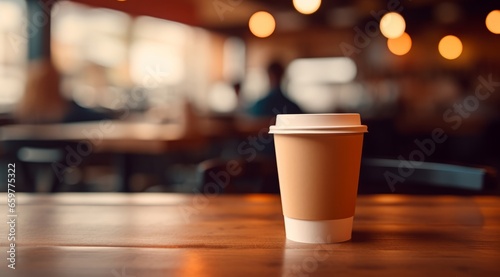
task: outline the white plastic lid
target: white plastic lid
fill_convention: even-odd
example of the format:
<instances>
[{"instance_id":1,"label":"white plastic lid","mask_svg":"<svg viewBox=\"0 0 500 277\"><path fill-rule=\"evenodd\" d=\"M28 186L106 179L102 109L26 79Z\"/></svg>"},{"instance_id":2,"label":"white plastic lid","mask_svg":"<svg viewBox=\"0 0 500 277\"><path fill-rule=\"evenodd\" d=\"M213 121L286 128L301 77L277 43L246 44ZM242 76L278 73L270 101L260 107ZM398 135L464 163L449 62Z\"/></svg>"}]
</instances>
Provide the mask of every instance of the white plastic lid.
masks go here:
<instances>
[{"instance_id":1,"label":"white plastic lid","mask_svg":"<svg viewBox=\"0 0 500 277\"><path fill-rule=\"evenodd\" d=\"M351 239L352 233L353 217L343 219L312 221L295 219L284 216L286 238L293 241L304 243L336 243L346 241Z\"/></svg>"},{"instance_id":2,"label":"white plastic lid","mask_svg":"<svg viewBox=\"0 0 500 277\"><path fill-rule=\"evenodd\" d=\"M269 133L274 134L310 133L362 133L367 132L367 125L361 125L360 115L352 113L340 113L338 114L278 114L276 120L276 124L270 127Z\"/></svg>"}]
</instances>

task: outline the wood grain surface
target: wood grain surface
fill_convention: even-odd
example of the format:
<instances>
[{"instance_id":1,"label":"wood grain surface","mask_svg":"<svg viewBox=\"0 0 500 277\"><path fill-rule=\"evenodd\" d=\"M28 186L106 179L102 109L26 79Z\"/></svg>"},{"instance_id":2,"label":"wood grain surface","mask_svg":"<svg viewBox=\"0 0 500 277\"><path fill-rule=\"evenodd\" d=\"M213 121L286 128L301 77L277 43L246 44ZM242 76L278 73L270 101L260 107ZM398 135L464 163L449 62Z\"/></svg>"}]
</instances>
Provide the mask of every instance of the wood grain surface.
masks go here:
<instances>
[{"instance_id":1,"label":"wood grain surface","mask_svg":"<svg viewBox=\"0 0 500 277\"><path fill-rule=\"evenodd\" d=\"M120 277L181 276L424 276L500 276L500 197L405 196L395 195L358 196L352 241L338 244L304 244L287 241L285 237L279 196L265 195L214 196L171 194L67 194L39 195L18 193L17 197L16 254L16 270L9 269L6 258L8 224L0 226L1 257L0 276L99 276ZM7 195L0 193L0 211L7 216Z\"/></svg>"}]
</instances>

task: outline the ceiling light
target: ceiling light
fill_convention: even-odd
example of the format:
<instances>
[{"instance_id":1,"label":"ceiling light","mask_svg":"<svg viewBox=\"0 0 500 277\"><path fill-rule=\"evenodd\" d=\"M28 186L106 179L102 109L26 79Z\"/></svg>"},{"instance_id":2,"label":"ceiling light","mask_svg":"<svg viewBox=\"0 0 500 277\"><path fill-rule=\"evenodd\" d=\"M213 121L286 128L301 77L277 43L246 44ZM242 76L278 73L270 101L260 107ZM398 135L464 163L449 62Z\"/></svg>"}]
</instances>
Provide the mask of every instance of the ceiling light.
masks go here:
<instances>
[{"instance_id":1,"label":"ceiling light","mask_svg":"<svg viewBox=\"0 0 500 277\"><path fill-rule=\"evenodd\" d=\"M448 35L448 36L443 37L439 43L438 49L440 54L445 58L451 60L458 58L461 54L463 49L462 43L458 37L452 35Z\"/></svg>"},{"instance_id":2,"label":"ceiling light","mask_svg":"<svg viewBox=\"0 0 500 277\"><path fill-rule=\"evenodd\" d=\"M380 30L383 35L387 38L397 38L401 36L404 32L406 27L406 24L404 18L399 14L394 12L390 12L390 13L385 14L382 18L380 22Z\"/></svg>"},{"instance_id":3,"label":"ceiling light","mask_svg":"<svg viewBox=\"0 0 500 277\"><path fill-rule=\"evenodd\" d=\"M403 33L403 35L397 38L392 39L388 39L387 44L390 51L394 54L400 56L407 54L410 50L412 46L412 41L410 37L407 33Z\"/></svg>"},{"instance_id":4,"label":"ceiling light","mask_svg":"<svg viewBox=\"0 0 500 277\"><path fill-rule=\"evenodd\" d=\"M269 36L274 32L276 25L276 23L274 17L269 13L264 11L260 11L255 13L250 17L249 22L249 28L252 33L256 36L260 38L264 38Z\"/></svg>"},{"instance_id":5,"label":"ceiling light","mask_svg":"<svg viewBox=\"0 0 500 277\"><path fill-rule=\"evenodd\" d=\"M486 19L485 23L489 31L495 34L500 34L500 10L494 10L490 12L486 18Z\"/></svg>"},{"instance_id":6,"label":"ceiling light","mask_svg":"<svg viewBox=\"0 0 500 277\"><path fill-rule=\"evenodd\" d=\"M301 13L304 14L311 14L317 11L319 8L321 4L321 0L293 0L293 4L296 10Z\"/></svg>"}]
</instances>

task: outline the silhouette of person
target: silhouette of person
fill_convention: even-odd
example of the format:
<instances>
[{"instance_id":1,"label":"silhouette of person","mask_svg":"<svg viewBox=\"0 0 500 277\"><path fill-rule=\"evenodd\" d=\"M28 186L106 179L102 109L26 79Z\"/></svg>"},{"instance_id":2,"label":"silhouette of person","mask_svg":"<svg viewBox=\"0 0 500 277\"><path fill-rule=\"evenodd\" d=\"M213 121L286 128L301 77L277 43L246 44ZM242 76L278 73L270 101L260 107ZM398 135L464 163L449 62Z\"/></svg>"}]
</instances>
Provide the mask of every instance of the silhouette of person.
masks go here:
<instances>
[{"instance_id":1,"label":"silhouette of person","mask_svg":"<svg viewBox=\"0 0 500 277\"><path fill-rule=\"evenodd\" d=\"M249 115L256 117L272 117L279 113L298 114L303 113L300 107L286 96L281 88L282 79L284 75L284 68L280 62L271 62L267 68L267 72L271 88L268 94L253 104L248 110Z\"/></svg>"}]
</instances>

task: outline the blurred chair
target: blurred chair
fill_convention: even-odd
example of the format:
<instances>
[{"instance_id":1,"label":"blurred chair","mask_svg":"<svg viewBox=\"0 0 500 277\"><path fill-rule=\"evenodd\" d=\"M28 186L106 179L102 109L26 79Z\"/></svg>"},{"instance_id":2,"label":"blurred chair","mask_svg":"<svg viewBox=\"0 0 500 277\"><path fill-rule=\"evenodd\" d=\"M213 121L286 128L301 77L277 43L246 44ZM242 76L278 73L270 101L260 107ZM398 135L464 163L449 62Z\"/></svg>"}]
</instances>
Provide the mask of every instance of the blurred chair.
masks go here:
<instances>
[{"instance_id":1,"label":"blurred chair","mask_svg":"<svg viewBox=\"0 0 500 277\"><path fill-rule=\"evenodd\" d=\"M385 159L363 159L360 172L359 189L360 194L390 193L407 194L449 194L464 195L487 194L498 194L497 174L496 170L490 167L475 167L438 163L424 162L410 169L403 168L404 172L399 174L401 160ZM200 163L197 170L198 174L198 186L201 193L279 193L279 183L275 159L259 159L249 162L242 160L236 160L241 171L235 175L229 174L227 167L229 160L217 159L211 159Z\"/></svg>"},{"instance_id":2,"label":"blurred chair","mask_svg":"<svg viewBox=\"0 0 500 277\"><path fill-rule=\"evenodd\" d=\"M489 167L475 167L429 162L422 162L413 166L409 161L394 160L392 159L363 159L360 172L360 182L359 193L382 193L437 194L483 194L494 193L498 187L497 182L496 170Z\"/></svg>"},{"instance_id":3,"label":"blurred chair","mask_svg":"<svg viewBox=\"0 0 500 277\"><path fill-rule=\"evenodd\" d=\"M26 140L22 141L4 141L2 144L4 159L10 163L16 163L16 176L21 176L24 181L24 189L28 192L38 192L40 185L44 180L48 184L50 192L59 192L64 182L64 168L60 168L56 171L54 167L55 164L66 165L65 157L66 158L64 147L68 146L68 143L61 146L59 142L34 140L35 141Z\"/></svg>"},{"instance_id":4,"label":"blurred chair","mask_svg":"<svg viewBox=\"0 0 500 277\"><path fill-rule=\"evenodd\" d=\"M259 157L249 162L244 159L227 160L219 159L211 159L201 162L198 166L197 171L199 188L200 192L209 194L226 193L279 193L279 186L276 162L273 158ZM228 170L230 162L233 169L232 171ZM236 172L238 174L230 174Z\"/></svg>"}]
</instances>

